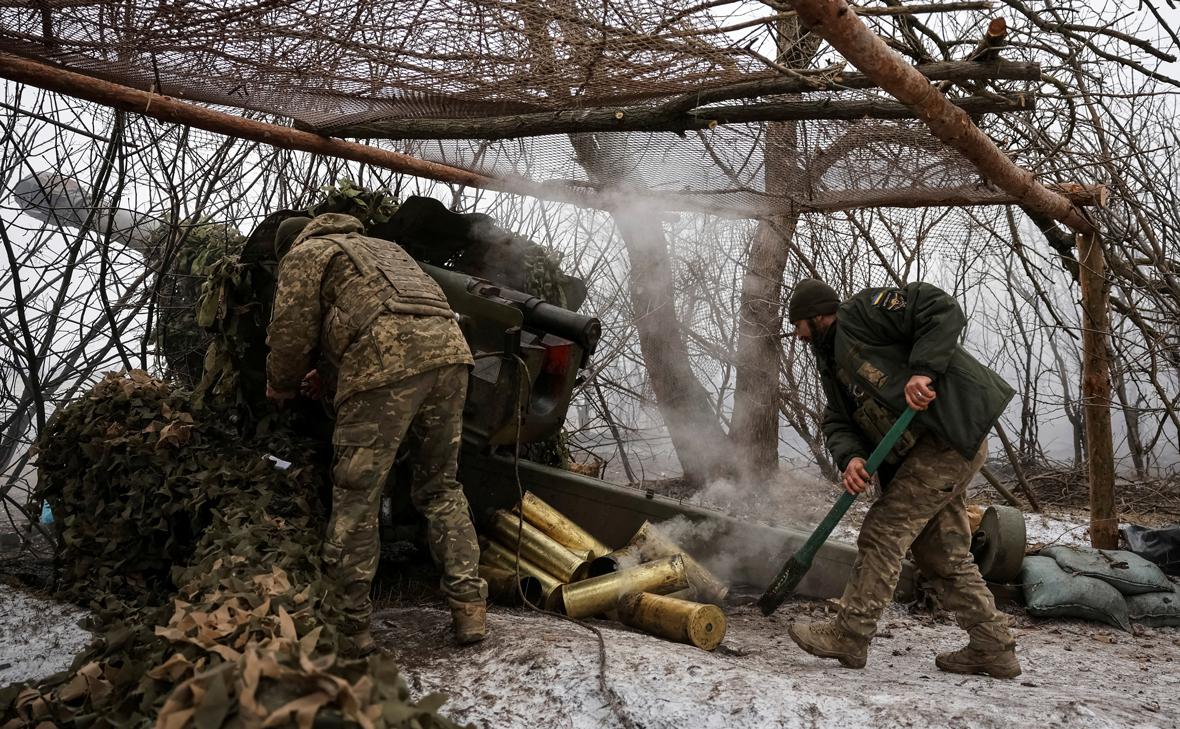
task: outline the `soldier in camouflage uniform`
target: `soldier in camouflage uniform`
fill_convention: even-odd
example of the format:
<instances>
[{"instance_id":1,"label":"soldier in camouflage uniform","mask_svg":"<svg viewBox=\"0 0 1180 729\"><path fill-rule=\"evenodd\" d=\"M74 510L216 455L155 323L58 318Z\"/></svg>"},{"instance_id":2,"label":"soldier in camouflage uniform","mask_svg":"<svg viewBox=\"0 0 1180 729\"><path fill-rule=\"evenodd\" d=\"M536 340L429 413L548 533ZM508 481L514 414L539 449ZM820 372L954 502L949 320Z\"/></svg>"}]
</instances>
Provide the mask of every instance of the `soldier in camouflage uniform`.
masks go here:
<instances>
[{"instance_id":1,"label":"soldier in camouflage uniform","mask_svg":"<svg viewBox=\"0 0 1180 729\"><path fill-rule=\"evenodd\" d=\"M985 461L987 435L1014 392L998 375L978 362L957 343L967 320L954 298L932 285L916 282L897 289L867 289L841 304L835 291L819 280L802 280L792 292L788 315L797 338L812 345L827 400L823 426L827 445L850 493L860 494L869 486L866 458L907 405L920 412L879 471L882 496L868 509L858 540L859 553L834 622L792 625L788 631L797 644L812 655L838 659L845 667L862 668L881 613L893 595L907 547L922 573L932 579L943 603L970 637L967 648L936 656L936 665L945 671L1011 678L1021 674L1012 637L969 552L971 537L966 509L966 488Z\"/></svg>"},{"instance_id":2,"label":"soldier in camouflage uniform","mask_svg":"<svg viewBox=\"0 0 1180 729\"><path fill-rule=\"evenodd\" d=\"M472 356L441 289L400 247L389 241L366 237L359 219L346 215L326 214L314 218L285 221L276 234L276 252L281 258L273 313L268 329L267 396L279 401L293 397L312 381L306 379L318 357L322 377L334 395L337 416L334 433L333 508L324 549L325 566L343 594L344 631L352 635L355 652L364 654L376 648L368 629L372 605L369 594L379 557L378 518L383 486L402 441L408 439L412 468L411 499L427 521L430 549L443 574L442 587L450 601L457 640L465 644L485 637L486 585L478 574L479 548L463 491L456 479L462 413ZM289 253L281 250L293 238Z\"/></svg>"}]
</instances>

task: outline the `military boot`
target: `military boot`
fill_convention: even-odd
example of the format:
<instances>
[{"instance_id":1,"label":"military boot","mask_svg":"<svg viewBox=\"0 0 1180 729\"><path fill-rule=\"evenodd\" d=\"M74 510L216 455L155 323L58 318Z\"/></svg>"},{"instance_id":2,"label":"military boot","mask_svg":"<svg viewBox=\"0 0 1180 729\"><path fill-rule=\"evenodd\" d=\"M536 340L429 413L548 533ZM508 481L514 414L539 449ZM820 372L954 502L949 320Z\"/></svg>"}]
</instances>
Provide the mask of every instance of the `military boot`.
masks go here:
<instances>
[{"instance_id":1,"label":"military boot","mask_svg":"<svg viewBox=\"0 0 1180 729\"><path fill-rule=\"evenodd\" d=\"M485 638L487 633L486 618L486 605L485 601L463 602L452 599L448 599L452 614L453 629L457 640L460 644L469 644L481 641Z\"/></svg>"},{"instance_id":2,"label":"military boot","mask_svg":"<svg viewBox=\"0 0 1180 729\"><path fill-rule=\"evenodd\" d=\"M937 667L944 671L961 674L982 674L997 678L1009 679L1020 675L1022 671L1013 648L982 648L969 643L965 648L937 655L935 661Z\"/></svg>"},{"instance_id":3,"label":"military boot","mask_svg":"<svg viewBox=\"0 0 1180 729\"><path fill-rule=\"evenodd\" d=\"M832 622L819 623L793 623L787 631L797 645L812 655L825 658L836 658L845 667L860 669L864 667L867 659L868 641L845 631Z\"/></svg>"}]
</instances>

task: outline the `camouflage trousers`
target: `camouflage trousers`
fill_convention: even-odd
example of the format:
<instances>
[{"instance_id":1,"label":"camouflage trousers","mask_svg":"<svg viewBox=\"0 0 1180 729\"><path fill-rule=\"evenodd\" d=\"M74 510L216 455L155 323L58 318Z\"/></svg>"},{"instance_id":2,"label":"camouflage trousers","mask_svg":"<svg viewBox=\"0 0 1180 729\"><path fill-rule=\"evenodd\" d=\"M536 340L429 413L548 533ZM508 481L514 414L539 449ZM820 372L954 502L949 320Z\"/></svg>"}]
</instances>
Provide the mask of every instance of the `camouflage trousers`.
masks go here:
<instances>
[{"instance_id":1,"label":"camouflage trousers","mask_svg":"<svg viewBox=\"0 0 1180 729\"><path fill-rule=\"evenodd\" d=\"M334 433L333 507L323 554L327 573L340 591L345 630L354 631L367 628L372 609L370 590L380 557L379 510L384 485L403 439L408 443L412 475L410 494L413 505L425 516L431 553L442 572L442 590L454 600L468 602L486 599L486 584L478 575L479 547L462 488L456 479L457 462L468 373L466 365L454 364L430 370L389 386L357 393L339 405Z\"/></svg>"},{"instance_id":2,"label":"camouflage trousers","mask_svg":"<svg viewBox=\"0 0 1180 729\"><path fill-rule=\"evenodd\" d=\"M938 439L927 434L913 447L880 498L869 508L857 542L859 552L836 621L842 629L870 640L874 636L880 615L893 596L907 547L923 575L931 579L943 607L953 612L960 627L967 631L973 644L986 649L1008 648L1014 645L1005 616L996 609L993 598L969 552L971 536L966 506L966 488L987 457L986 442L971 461Z\"/></svg>"}]
</instances>

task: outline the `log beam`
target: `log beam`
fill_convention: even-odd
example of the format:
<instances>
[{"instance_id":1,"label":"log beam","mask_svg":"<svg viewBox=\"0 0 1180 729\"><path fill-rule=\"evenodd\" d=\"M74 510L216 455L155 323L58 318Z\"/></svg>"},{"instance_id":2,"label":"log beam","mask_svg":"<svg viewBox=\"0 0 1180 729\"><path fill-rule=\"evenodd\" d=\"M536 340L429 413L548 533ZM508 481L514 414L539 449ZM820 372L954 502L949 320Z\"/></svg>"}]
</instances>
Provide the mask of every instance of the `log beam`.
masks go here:
<instances>
[{"instance_id":1,"label":"log beam","mask_svg":"<svg viewBox=\"0 0 1180 729\"><path fill-rule=\"evenodd\" d=\"M710 129L719 125L730 124L817 119L847 120L915 118L914 111L902 103L881 100L853 101L811 100L707 107L684 112L657 107L633 107L629 109L602 109L533 113L510 116L463 119L425 119L395 118L319 129L334 136L373 139L479 139L488 140L560 134L608 132L677 132ZM1028 111L1035 109L1035 96L1027 93L1007 96L975 96L956 99L953 103L971 115Z\"/></svg>"},{"instance_id":2,"label":"log beam","mask_svg":"<svg viewBox=\"0 0 1180 729\"><path fill-rule=\"evenodd\" d=\"M23 83L172 123L186 125L233 137L255 141L283 148L303 151L372 164L388 169L446 182L477 187L488 187L493 179L474 172L366 145L328 138L308 132L228 114L160 95L105 81L6 53L0 52L0 76Z\"/></svg>"},{"instance_id":3,"label":"log beam","mask_svg":"<svg viewBox=\"0 0 1180 729\"><path fill-rule=\"evenodd\" d=\"M847 89L861 90L875 88L879 85L868 75L856 72L836 73L829 71L812 72L801 70L795 74L704 89L676 97L664 104L663 108L684 110L735 99L760 97L769 95L796 94ZM914 68L929 80L955 82L1010 80L1041 81L1042 75L1040 65L1035 63L1005 61L998 59L988 63L969 61L947 61L919 65Z\"/></svg>"},{"instance_id":4,"label":"log beam","mask_svg":"<svg viewBox=\"0 0 1180 729\"><path fill-rule=\"evenodd\" d=\"M935 136L956 149L971 161L985 178L1031 208L1065 224L1077 232L1092 232L1093 226L1067 198L1049 190L1038 182L1032 173L1017 166L971 120L969 115L949 102L926 78L859 20L845 0L790 0L801 21L825 40L880 87L913 109Z\"/></svg>"}]
</instances>

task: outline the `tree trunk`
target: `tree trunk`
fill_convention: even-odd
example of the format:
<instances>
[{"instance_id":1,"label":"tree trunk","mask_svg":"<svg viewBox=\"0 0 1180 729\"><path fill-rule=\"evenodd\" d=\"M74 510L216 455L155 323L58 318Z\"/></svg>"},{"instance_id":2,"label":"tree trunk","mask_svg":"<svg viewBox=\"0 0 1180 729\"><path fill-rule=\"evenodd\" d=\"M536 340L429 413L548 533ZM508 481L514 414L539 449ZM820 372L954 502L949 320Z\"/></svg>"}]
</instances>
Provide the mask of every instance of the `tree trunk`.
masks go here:
<instances>
[{"instance_id":1,"label":"tree trunk","mask_svg":"<svg viewBox=\"0 0 1180 729\"><path fill-rule=\"evenodd\" d=\"M641 351L656 399L686 480L701 484L711 476L730 472L732 463L726 438L707 392L691 370L687 343L675 307L675 284L670 252L660 215L649 207L638 204L616 206L611 212L628 256L630 267L628 285ZM615 187L620 193L645 188L643 181L636 176L614 140L585 135L570 135L577 158L593 182L604 187Z\"/></svg>"},{"instance_id":2,"label":"tree trunk","mask_svg":"<svg viewBox=\"0 0 1180 729\"><path fill-rule=\"evenodd\" d=\"M797 212L761 220L753 237L740 299L734 404L730 435L739 468L746 479L763 480L777 470L779 438L779 380L782 360L783 302L783 276L799 217ZM798 155L797 125L791 122L767 123L764 151L764 184L767 192L783 193L793 178L801 179L796 162ZM796 17L780 21L777 28L778 62L792 68L800 68L808 64L818 48L819 37L803 34Z\"/></svg>"},{"instance_id":3,"label":"tree trunk","mask_svg":"<svg viewBox=\"0 0 1180 729\"><path fill-rule=\"evenodd\" d=\"M1132 460L1137 478L1142 480L1148 478L1148 472L1149 456L1144 446L1140 430L1138 405L1130 402L1127 392L1126 380L1122 367L1116 367L1113 371L1113 380L1123 415L1127 432L1127 444Z\"/></svg>"},{"instance_id":4,"label":"tree trunk","mask_svg":"<svg viewBox=\"0 0 1180 729\"><path fill-rule=\"evenodd\" d=\"M782 285L788 249L785 239L794 235L798 216L780 216L774 222L761 221L753 238L747 271L744 277L739 312L734 407L729 437L735 448L739 469L747 479L764 478L776 471L778 464L779 416L779 377L782 354L782 342L779 335L783 328Z\"/></svg>"},{"instance_id":5,"label":"tree trunk","mask_svg":"<svg viewBox=\"0 0 1180 729\"><path fill-rule=\"evenodd\" d=\"M1082 307L1083 369L1081 386L1085 414L1091 511L1090 534L1092 547L1104 549L1118 549L1118 522L1114 499L1114 465L1110 407L1111 384L1109 362L1109 286L1105 276L1105 253L1098 234L1077 235L1079 259Z\"/></svg>"}]
</instances>

